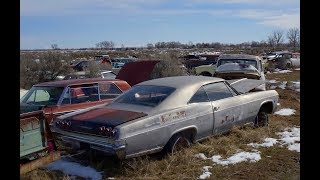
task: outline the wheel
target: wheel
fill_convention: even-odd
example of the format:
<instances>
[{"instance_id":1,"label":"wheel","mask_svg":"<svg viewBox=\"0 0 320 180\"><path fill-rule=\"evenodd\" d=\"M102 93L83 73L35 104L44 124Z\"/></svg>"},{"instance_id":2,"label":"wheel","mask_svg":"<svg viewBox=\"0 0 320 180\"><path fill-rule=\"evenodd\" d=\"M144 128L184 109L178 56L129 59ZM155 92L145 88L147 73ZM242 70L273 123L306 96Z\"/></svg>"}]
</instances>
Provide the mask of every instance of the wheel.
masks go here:
<instances>
[{"instance_id":1,"label":"wheel","mask_svg":"<svg viewBox=\"0 0 320 180\"><path fill-rule=\"evenodd\" d=\"M180 133L171 137L171 138L165 148L166 153L171 155L176 153L177 152L182 150L183 149L190 147L191 145L190 139L186 137L186 136L181 133Z\"/></svg>"},{"instance_id":2,"label":"wheel","mask_svg":"<svg viewBox=\"0 0 320 180\"><path fill-rule=\"evenodd\" d=\"M263 109L261 109L255 119L255 125L256 127L260 127L267 126L268 124L268 116L265 110Z\"/></svg>"},{"instance_id":3,"label":"wheel","mask_svg":"<svg viewBox=\"0 0 320 180\"><path fill-rule=\"evenodd\" d=\"M288 64L287 62L286 67L288 69L292 68L292 66L289 62Z\"/></svg>"}]
</instances>

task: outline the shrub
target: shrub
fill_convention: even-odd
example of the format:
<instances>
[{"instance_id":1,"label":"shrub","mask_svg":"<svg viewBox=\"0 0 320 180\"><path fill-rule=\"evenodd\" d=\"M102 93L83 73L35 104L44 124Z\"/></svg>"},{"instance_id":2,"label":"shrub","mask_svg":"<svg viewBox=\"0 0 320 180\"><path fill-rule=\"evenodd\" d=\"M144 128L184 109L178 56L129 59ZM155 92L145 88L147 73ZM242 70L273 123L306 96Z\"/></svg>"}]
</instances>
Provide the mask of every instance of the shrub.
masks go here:
<instances>
[{"instance_id":1,"label":"shrub","mask_svg":"<svg viewBox=\"0 0 320 180\"><path fill-rule=\"evenodd\" d=\"M177 54L172 53L168 53L168 54L161 55L159 56L160 62L156 64L156 65L151 74L151 79L153 79L165 77L178 76L187 75L187 71L176 55Z\"/></svg>"},{"instance_id":2,"label":"shrub","mask_svg":"<svg viewBox=\"0 0 320 180\"><path fill-rule=\"evenodd\" d=\"M20 87L25 89L29 89L32 85L43 82L51 81L55 80L58 75L61 75L66 74L72 71L68 64L63 59L64 56L61 54L53 52L47 52L43 54L37 60L26 58L27 59L21 58L20 61Z\"/></svg>"}]
</instances>

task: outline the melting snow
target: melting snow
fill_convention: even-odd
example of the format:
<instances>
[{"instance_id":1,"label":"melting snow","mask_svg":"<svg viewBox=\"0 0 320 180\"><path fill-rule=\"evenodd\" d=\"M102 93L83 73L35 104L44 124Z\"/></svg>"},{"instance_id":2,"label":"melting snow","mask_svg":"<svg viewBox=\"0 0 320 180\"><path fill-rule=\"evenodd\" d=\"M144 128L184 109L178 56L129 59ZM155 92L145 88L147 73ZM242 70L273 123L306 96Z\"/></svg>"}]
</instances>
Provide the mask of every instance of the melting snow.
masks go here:
<instances>
[{"instance_id":1,"label":"melting snow","mask_svg":"<svg viewBox=\"0 0 320 180\"><path fill-rule=\"evenodd\" d=\"M264 147L270 147L276 144L277 143L277 139L271 138L266 138L265 140L264 138L264 143L260 144L256 143L251 143L247 145L257 148L255 147L261 147L259 146Z\"/></svg>"},{"instance_id":2,"label":"melting snow","mask_svg":"<svg viewBox=\"0 0 320 180\"><path fill-rule=\"evenodd\" d=\"M45 166L43 167L53 170L59 170L66 174L79 176L85 178L91 179L94 180L98 180L102 179L102 175L93 168L88 166L84 166L78 163L74 162L72 162L60 159Z\"/></svg>"},{"instance_id":3,"label":"melting snow","mask_svg":"<svg viewBox=\"0 0 320 180\"><path fill-rule=\"evenodd\" d=\"M209 178L212 173L210 171L209 173L209 168L213 168L210 166L204 166L203 169L203 173L204 174L200 175L199 179L204 179Z\"/></svg>"},{"instance_id":4,"label":"melting snow","mask_svg":"<svg viewBox=\"0 0 320 180\"><path fill-rule=\"evenodd\" d=\"M221 165L225 165L234 164L246 161L252 162L256 162L260 160L261 158L259 150L258 152L240 152L224 160L220 160L221 158L221 156L220 155L212 156L211 159L214 162Z\"/></svg>"},{"instance_id":5,"label":"melting snow","mask_svg":"<svg viewBox=\"0 0 320 180\"><path fill-rule=\"evenodd\" d=\"M287 145L289 150L293 150L299 152L300 152L300 128L299 128L293 127L295 128L290 128L282 132L276 133L281 136L280 142L281 140L282 144L283 145Z\"/></svg>"},{"instance_id":6,"label":"melting snow","mask_svg":"<svg viewBox=\"0 0 320 180\"><path fill-rule=\"evenodd\" d=\"M285 116L289 116L294 114L296 110L288 108L285 108L281 109L278 111L273 114L275 114Z\"/></svg>"},{"instance_id":7,"label":"melting snow","mask_svg":"<svg viewBox=\"0 0 320 180\"><path fill-rule=\"evenodd\" d=\"M271 138L267 138L263 141L265 142L260 144L256 143L251 143L247 144L248 146L257 147L270 147L276 144L280 144L281 146L286 145L288 149L288 150L300 152L300 128L299 128L293 127L295 128L288 128L283 132L279 132L275 134L280 135L280 138L278 139Z\"/></svg>"},{"instance_id":8,"label":"melting snow","mask_svg":"<svg viewBox=\"0 0 320 180\"><path fill-rule=\"evenodd\" d=\"M270 80L267 82L272 83L277 83L277 81L275 80Z\"/></svg>"},{"instance_id":9,"label":"melting snow","mask_svg":"<svg viewBox=\"0 0 320 180\"><path fill-rule=\"evenodd\" d=\"M288 73L293 71L288 70L284 70L276 69L275 68L274 73Z\"/></svg>"},{"instance_id":10,"label":"melting snow","mask_svg":"<svg viewBox=\"0 0 320 180\"><path fill-rule=\"evenodd\" d=\"M296 70L300 70L300 68L295 68L297 69L293 69Z\"/></svg>"},{"instance_id":11,"label":"melting snow","mask_svg":"<svg viewBox=\"0 0 320 180\"><path fill-rule=\"evenodd\" d=\"M205 160L208 159L203 153L198 153L200 154L196 154L195 157L200 158Z\"/></svg>"}]
</instances>

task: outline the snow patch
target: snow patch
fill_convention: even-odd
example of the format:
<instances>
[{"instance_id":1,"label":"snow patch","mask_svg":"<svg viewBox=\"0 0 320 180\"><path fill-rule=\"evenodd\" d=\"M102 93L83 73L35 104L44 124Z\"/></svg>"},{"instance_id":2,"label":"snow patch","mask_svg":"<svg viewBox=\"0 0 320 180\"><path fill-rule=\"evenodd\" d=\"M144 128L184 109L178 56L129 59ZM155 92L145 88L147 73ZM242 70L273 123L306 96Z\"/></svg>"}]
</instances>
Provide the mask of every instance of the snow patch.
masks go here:
<instances>
[{"instance_id":1,"label":"snow patch","mask_svg":"<svg viewBox=\"0 0 320 180\"><path fill-rule=\"evenodd\" d=\"M200 154L196 154L195 157L200 158L204 160L209 159L202 153L198 153Z\"/></svg>"},{"instance_id":2,"label":"snow patch","mask_svg":"<svg viewBox=\"0 0 320 180\"><path fill-rule=\"evenodd\" d=\"M275 114L285 116L290 116L294 114L295 114L296 110L288 108L284 108L282 109L281 109L278 111L273 114Z\"/></svg>"},{"instance_id":3,"label":"snow patch","mask_svg":"<svg viewBox=\"0 0 320 180\"><path fill-rule=\"evenodd\" d=\"M300 70L300 68L295 68L297 69L293 69L296 70Z\"/></svg>"},{"instance_id":4,"label":"snow patch","mask_svg":"<svg viewBox=\"0 0 320 180\"><path fill-rule=\"evenodd\" d=\"M278 142L278 140L273 138L266 138L265 140L264 138L264 143L259 144L257 143L249 143L248 146L251 146L256 148L257 147L270 147L274 145Z\"/></svg>"},{"instance_id":5,"label":"snow patch","mask_svg":"<svg viewBox=\"0 0 320 180\"><path fill-rule=\"evenodd\" d=\"M79 176L81 177L90 179L95 180L101 180L102 178L102 177L101 173L97 172L96 169L93 168L88 166L84 166L78 163L74 162L72 162L60 159L60 160L55 161L43 167L53 170L59 170L66 174Z\"/></svg>"},{"instance_id":6,"label":"snow patch","mask_svg":"<svg viewBox=\"0 0 320 180\"><path fill-rule=\"evenodd\" d=\"M287 70L281 70L276 68L274 71L274 73L289 73L293 71Z\"/></svg>"},{"instance_id":7,"label":"snow patch","mask_svg":"<svg viewBox=\"0 0 320 180\"><path fill-rule=\"evenodd\" d=\"M294 151L300 152L300 128L299 128L293 127L295 128L289 128L282 132L276 133L281 136L280 142L281 140L282 144L283 145L287 145L289 150Z\"/></svg>"},{"instance_id":8,"label":"snow patch","mask_svg":"<svg viewBox=\"0 0 320 180\"><path fill-rule=\"evenodd\" d=\"M224 165L234 164L246 161L252 162L256 162L260 160L261 159L260 152L258 151L256 152L240 152L224 160L220 160L221 158L221 156L219 155L213 156L212 155L211 160L217 164Z\"/></svg>"},{"instance_id":9,"label":"snow patch","mask_svg":"<svg viewBox=\"0 0 320 180\"><path fill-rule=\"evenodd\" d=\"M199 179L205 179L209 178L212 174L213 173L209 172L209 168L213 168L210 166L204 166L203 169L203 174L199 176Z\"/></svg>"}]
</instances>

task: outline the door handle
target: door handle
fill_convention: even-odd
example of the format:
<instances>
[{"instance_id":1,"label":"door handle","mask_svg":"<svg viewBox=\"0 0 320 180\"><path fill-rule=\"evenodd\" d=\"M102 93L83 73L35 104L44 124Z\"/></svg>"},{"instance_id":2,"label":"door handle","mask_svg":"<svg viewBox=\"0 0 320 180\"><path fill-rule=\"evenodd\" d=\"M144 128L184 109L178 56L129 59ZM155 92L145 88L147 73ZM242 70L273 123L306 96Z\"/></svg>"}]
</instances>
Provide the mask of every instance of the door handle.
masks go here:
<instances>
[{"instance_id":1,"label":"door handle","mask_svg":"<svg viewBox=\"0 0 320 180\"><path fill-rule=\"evenodd\" d=\"M215 107L214 106L213 111L217 111L220 107Z\"/></svg>"}]
</instances>

